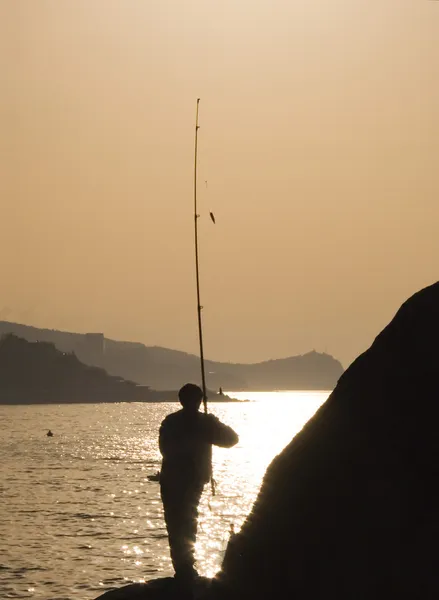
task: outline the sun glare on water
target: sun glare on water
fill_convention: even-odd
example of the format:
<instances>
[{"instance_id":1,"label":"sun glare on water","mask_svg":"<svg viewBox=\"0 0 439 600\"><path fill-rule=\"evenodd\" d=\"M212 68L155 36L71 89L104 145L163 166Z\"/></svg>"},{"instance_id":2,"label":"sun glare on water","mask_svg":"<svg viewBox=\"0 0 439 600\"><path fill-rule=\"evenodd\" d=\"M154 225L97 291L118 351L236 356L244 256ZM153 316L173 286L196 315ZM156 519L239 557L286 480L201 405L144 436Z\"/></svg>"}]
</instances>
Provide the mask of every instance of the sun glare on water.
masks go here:
<instances>
[{"instance_id":1,"label":"sun glare on water","mask_svg":"<svg viewBox=\"0 0 439 600\"><path fill-rule=\"evenodd\" d=\"M180 409L178 403L108 403L110 404L0 407L0 416L4 425L0 435L0 449L5 485L0 512L0 548L5 564L11 565L10 573L4 571L0 591L2 599L9 593L44 600L50 597L78 597L78 581L91 587L81 589L80 596L91 600L98 595L96 590L173 575L159 485L148 478L160 468L158 433L161 421L170 413ZM208 484L200 502L196 555L198 572L205 576L213 576L220 568L231 530L239 531L256 498L266 469L272 460L298 432L328 396L327 392L273 392L267 393L231 393L234 397L251 400L243 403L209 403L208 409L239 434L239 443L231 449L213 448L213 470L218 492L213 497ZM24 565L28 567L19 581L14 571ZM47 564L57 576L56 581L48 579ZM54 437L46 438L48 424L54 432ZM14 520L10 518L9 506L14 506Z\"/></svg>"},{"instance_id":2,"label":"sun glare on water","mask_svg":"<svg viewBox=\"0 0 439 600\"><path fill-rule=\"evenodd\" d=\"M238 405L211 405L211 411L236 430L240 437L239 445L232 449L215 448L213 458L214 477L217 484L217 492L214 497L207 485L200 505L199 530L196 549L199 573L210 577L218 572L231 531L239 531L257 496L265 471L271 462L303 427L328 397L329 392L262 392L234 393L230 392L231 396L252 401Z\"/></svg>"}]
</instances>

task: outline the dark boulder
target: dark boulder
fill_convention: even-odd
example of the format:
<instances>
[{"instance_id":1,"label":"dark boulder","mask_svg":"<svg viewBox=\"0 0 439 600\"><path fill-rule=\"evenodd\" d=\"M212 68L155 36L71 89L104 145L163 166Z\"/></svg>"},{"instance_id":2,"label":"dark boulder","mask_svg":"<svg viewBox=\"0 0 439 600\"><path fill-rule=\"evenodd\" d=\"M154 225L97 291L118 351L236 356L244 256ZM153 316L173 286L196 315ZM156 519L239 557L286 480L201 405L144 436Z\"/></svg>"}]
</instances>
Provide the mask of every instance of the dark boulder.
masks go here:
<instances>
[{"instance_id":1,"label":"dark boulder","mask_svg":"<svg viewBox=\"0 0 439 600\"><path fill-rule=\"evenodd\" d=\"M259 496L243 528L228 547L219 579L223 598L268 599L276 589L283 593L277 597L301 599L369 600L373 598L439 598L439 435L439 282L411 297L365 353L360 356L342 376L330 397L306 426L271 464L266 473Z\"/></svg>"},{"instance_id":2,"label":"dark boulder","mask_svg":"<svg viewBox=\"0 0 439 600\"><path fill-rule=\"evenodd\" d=\"M199 600L206 598L209 594L211 583L210 579L200 577L195 584L190 588L183 587L177 583L174 578L159 578L143 584L140 583L128 585L121 588L109 591L100 596L97 600Z\"/></svg>"},{"instance_id":3,"label":"dark boulder","mask_svg":"<svg viewBox=\"0 0 439 600\"><path fill-rule=\"evenodd\" d=\"M439 287L438 283L419 292L405 303L369 349L356 360L340 379L337 386L325 404L268 468L257 500L240 533L229 543L221 572L204 594L205 598L220 600L287 598L303 600L439 599L439 435ZM103 596L109 600L130 600L140 596L128 595ZM141 598L171 598L163 589L160 596L147 594Z\"/></svg>"}]
</instances>

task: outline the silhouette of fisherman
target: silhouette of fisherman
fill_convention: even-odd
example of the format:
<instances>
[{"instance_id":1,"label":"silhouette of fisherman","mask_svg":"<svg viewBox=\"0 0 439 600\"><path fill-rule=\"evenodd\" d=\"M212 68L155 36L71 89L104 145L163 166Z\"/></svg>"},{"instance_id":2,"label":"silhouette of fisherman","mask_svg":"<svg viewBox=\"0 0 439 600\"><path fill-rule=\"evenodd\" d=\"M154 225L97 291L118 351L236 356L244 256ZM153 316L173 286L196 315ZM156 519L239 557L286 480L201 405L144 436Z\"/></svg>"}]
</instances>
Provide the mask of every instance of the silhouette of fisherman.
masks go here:
<instances>
[{"instance_id":1,"label":"silhouette of fisherman","mask_svg":"<svg viewBox=\"0 0 439 600\"><path fill-rule=\"evenodd\" d=\"M161 495L163 503L171 556L176 578L184 585L189 584L198 576L195 567L194 548L197 531L198 504L205 484L209 482L212 474L211 465L212 445L230 448L237 443L239 438L233 429L223 423L215 415L199 412L203 394L202 390L196 385L189 383L180 388L179 397L182 409L167 416L161 424L159 436L159 447L163 457L160 477Z\"/></svg>"}]
</instances>

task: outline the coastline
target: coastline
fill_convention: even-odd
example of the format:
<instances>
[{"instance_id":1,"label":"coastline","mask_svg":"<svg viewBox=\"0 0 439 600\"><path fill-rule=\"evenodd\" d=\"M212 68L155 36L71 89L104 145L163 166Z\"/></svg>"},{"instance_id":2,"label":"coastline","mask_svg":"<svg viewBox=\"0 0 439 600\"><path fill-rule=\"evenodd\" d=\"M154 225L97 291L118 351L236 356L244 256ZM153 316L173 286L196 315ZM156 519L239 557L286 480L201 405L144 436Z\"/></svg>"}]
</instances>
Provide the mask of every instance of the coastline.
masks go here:
<instances>
[{"instance_id":1,"label":"coastline","mask_svg":"<svg viewBox=\"0 0 439 600\"><path fill-rule=\"evenodd\" d=\"M8 394L5 398L0 397L0 406L14 406L49 405L72 404L104 404L127 403L141 402L142 403L178 403L178 390L168 391L163 391L151 390L143 388L143 393L135 394L127 394L126 398L120 397L113 399L109 397L97 397L89 398L84 395L78 395L78 397L69 397L64 400L56 397L43 395L37 396L33 396L32 399L25 397L18 398ZM213 393L208 398L208 403L241 403L251 401L233 398L225 394L223 395Z\"/></svg>"}]
</instances>

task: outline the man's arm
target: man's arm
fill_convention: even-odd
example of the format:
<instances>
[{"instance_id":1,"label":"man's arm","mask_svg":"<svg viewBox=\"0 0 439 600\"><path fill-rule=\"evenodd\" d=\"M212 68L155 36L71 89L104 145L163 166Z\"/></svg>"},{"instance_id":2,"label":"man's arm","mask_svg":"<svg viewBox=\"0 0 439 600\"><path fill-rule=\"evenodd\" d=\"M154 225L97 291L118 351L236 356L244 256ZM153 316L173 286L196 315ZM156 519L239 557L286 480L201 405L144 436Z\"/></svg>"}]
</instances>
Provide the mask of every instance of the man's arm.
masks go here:
<instances>
[{"instance_id":1,"label":"man's arm","mask_svg":"<svg viewBox=\"0 0 439 600\"><path fill-rule=\"evenodd\" d=\"M173 428L171 423L165 419L162 423L159 432L159 448L161 453L163 457L174 454L178 451L179 445L179 440L177 435Z\"/></svg>"},{"instance_id":2,"label":"man's arm","mask_svg":"<svg viewBox=\"0 0 439 600\"><path fill-rule=\"evenodd\" d=\"M164 456L166 449L165 450L166 444L166 440L165 442L166 436L166 430L164 425L164 421L163 421L159 430L159 449L162 455L163 456Z\"/></svg>"},{"instance_id":3,"label":"man's arm","mask_svg":"<svg viewBox=\"0 0 439 600\"><path fill-rule=\"evenodd\" d=\"M215 445L222 447L229 448L237 444L239 440L237 433L230 427L221 422L218 418L211 414L207 416L209 428L209 442Z\"/></svg>"}]
</instances>

